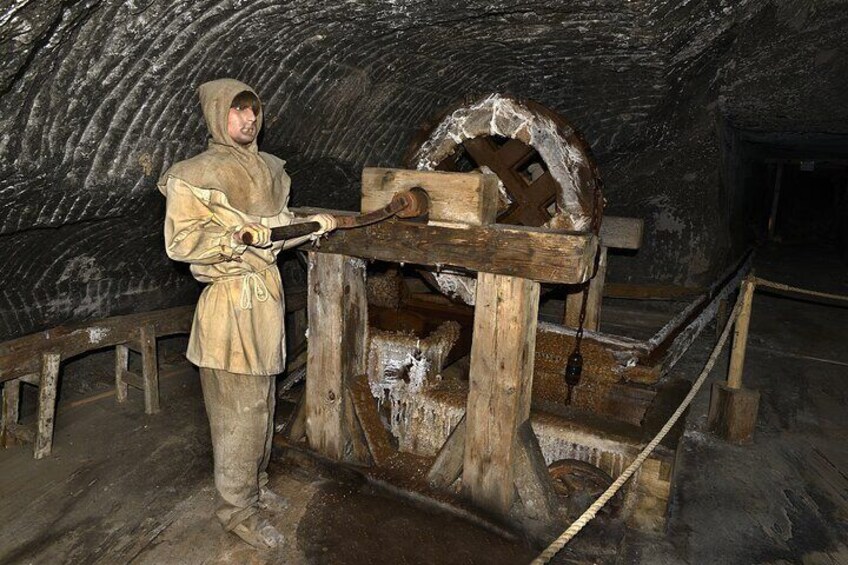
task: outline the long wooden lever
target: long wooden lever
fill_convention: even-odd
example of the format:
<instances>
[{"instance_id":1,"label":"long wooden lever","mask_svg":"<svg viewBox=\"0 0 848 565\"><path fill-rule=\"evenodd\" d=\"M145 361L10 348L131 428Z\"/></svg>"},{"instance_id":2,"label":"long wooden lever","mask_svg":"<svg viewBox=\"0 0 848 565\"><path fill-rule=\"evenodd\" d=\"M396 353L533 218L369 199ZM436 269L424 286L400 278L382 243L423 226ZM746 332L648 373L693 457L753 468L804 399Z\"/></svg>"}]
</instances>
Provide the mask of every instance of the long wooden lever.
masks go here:
<instances>
[{"instance_id":1,"label":"long wooden lever","mask_svg":"<svg viewBox=\"0 0 848 565\"><path fill-rule=\"evenodd\" d=\"M424 216L429 210L429 198L423 189L416 187L407 191L399 192L395 194L389 204L382 208L371 212L349 216L334 216L337 224L337 229L350 229L370 225L387 219L394 216L401 218L415 218ZM271 241L290 239L313 233L319 230L321 226L320 222L311 221L271 228ZM252 245L253 239L251 233L243 233L240 238L245 245Z\"/></svg>"}]
</instances>

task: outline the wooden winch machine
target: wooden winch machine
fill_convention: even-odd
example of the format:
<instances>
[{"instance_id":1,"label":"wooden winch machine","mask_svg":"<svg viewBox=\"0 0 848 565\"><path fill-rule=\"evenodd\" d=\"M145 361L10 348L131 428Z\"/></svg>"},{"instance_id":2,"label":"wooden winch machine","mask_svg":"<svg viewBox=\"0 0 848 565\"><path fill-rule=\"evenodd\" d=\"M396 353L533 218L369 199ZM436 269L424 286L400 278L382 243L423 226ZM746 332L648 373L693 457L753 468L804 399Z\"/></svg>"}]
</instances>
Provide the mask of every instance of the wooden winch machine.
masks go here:
<instances>
[{"instance_id":1,"label":"wooden winch machine","mask_svg":"<svg viewBox=\"0 0 848 565\"><path fill-rule=\"evenodd\" d=\"M366 259L434 267L453 267L477 273L477 289L470 362L469 385L465 419L450 436L429 471L430 483L448 486L461 477L462 493L472 504L496 515L518 517L518 522L556 523L556 496L539 444L529 423L540 283L581 284L590 278L599 243L594 233L559 233L548 229L495 224L498 189L495 175L366 168L363 173L361 215L338 212L341 228L371 223L360 229L337 230L308 250L308 293L309 345L305 393L298 412L309 449L328 459L352 463L377 462L382 457L354 409L354 398L366 376L368 337L368 307L366 297ZM316 230L317 225L297 224L298 235ZM294 232L276 232L273 237L294 237Z\"/></svg>"}]
</instances>

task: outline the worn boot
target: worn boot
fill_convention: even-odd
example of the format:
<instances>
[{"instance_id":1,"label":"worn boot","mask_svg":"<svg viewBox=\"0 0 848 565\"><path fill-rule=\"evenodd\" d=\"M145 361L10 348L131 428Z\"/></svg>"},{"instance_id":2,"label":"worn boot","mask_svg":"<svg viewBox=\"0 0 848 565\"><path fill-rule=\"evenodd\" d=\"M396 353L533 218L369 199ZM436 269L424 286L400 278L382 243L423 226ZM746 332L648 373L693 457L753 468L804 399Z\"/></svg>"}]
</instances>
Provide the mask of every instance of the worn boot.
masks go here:
<instances>
[{"instance_id":1,"label":"worn boot","mask_svg":"<svg viewBox=\"0 0 848 565\"><path fill-rule=\"evenodd\" d=\"M271 524L256 513L235 526L231 531L247 543L255 548L263 550L275 549L283 545L284 539L281 533Z\"/></svg>"},{"instance_id":2,"label":"worn boot","mask_svg":"<svg viewBox=\"0 0 848 565\"><path fill-rule=\"evenodd\" d=\"M268 511L272 513L280 514L286 511L289 507L289 503L287 499L268 488L263 486L259 490L259 498L258 505L260 509Z\"/></svg>"}]
</instances>

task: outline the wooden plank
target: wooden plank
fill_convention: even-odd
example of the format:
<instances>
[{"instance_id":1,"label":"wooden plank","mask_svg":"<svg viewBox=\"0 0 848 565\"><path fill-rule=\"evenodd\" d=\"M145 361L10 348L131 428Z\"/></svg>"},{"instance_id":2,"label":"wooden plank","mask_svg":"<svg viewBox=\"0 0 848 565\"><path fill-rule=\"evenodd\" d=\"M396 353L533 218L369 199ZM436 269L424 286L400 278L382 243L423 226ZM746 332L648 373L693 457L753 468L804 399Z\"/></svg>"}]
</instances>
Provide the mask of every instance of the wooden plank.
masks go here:
<instances>
[{"instance_id":1,"label":"wooden plank","mask_svg":"<svg viewBox=\"0 0 848 565\"><path fill-rule=\"evenodd\" d=\"M364 168L362 175L362 189L361 208L362 212L370 212L388 205L395 193L408 190L415 187L424 188L430 199L429 219L434 221L457 222L473 225L492 224L495 220L498 202L498 183L496 175L475 173L461 173L379 168Z\"/></svg>"},{"instance_id":2,"label":"wooden plank","mask_svg":"<svg viewBox=\"0 0 848 565\"><path fill-rule=\"evenodd\" d=\"M343 460L350 436L345 415L345 391L351 379L366 372L367 308L365 285L365 267L362 261L343 255L309 252L308 272L309 341L305 398L306 406L306 434L311 448L330 459Z\"/></svg>"},{"instance_id":3,"label":"wooden plank","mask_svg":"<svg viewBox=\"0 0 848 565\"><path fill-rule=\"evenodd\" d=\"M477 504L487 509L504 515L508 513L514 498L514 468L516 456L515 444L519 426L529 417L540 284L526 279L497 275L483 272L478 275L477 297L474 322L474 340L472 344L468 402L466 413L466 437L462 479L464 492Z\"/></svg>"},{"instance_id":4,"label":"wooden plank","mask_svg":"<svg viewBox=\"0 0 848 565\"><path fill-rule=\"evenodd\" d=\"M501 275L518 276L540 282L574 284L583 283L590 276L598 239L592 234L555 233L543 229L501 225L464 227L424 224L407 221L390 220L358 229L338 230L321 242L320 253L341 254L396 263L408 263L432 266L454 266Z\"/></svg>"},{"instance_id":5,"label":"wooden plank","mask_svg":"<svg viewBox=\"0 0 848 565\"><path fill-rule=\"evenodd\" d=\"M56 395L61 356L57 353L44 353L42 357L42 364L41 377L39 385L39 394L37 428L34 450L34 459L41 459L51 454L56 404Z\"/></svg>"},{"instance_id":6,"label":"wooden plank","mask_svg":"<svg viewBox=\"0 0 848 565\"><path fill-rule=\"evenodd\" d=\"M383 424L377 410L376 399L372 396L368 381L367 375L360 375L351 380L351 396L356 415L373 461L377 466L385 464L395 452L390 439L390 434Z\"/></svg>"},{"instance_id":7,"label":"wooden plank","mask_svg":"<svg viewBox=\"0 0 848 565\"><path fill-rule=\"evenodd\" d=\"M128 392L127 383L123 376L128 372L129 360L129 348L124 344L116 345L115 352L115 377L116 399L118 403L122 403L126 402Z\"/></svg>"},{"instance_id":8,"label":"wooden plank","mask_svg":"<svg viewBox=\"0 0 848 565\"><path fill-rule=\"evenodd\" d=\"M139 333L139 344L142 357L142 366L143 368L142 377L144 384L145 413L149 415L157 413L160 409L159 396L159 383L158 368L157 347L155 327L149 324L142 327Z\"/></svg>"},{"instance_id":9,"label":"wooden plank","mask_svg":"<svg viewBox=\"0 0 848 565\"><path fill-rule=\"evenodd\" d=\"M427 480L431 487L438 489L448 489L462 474L466 433L465 414L451 432L438 454L427 476Z\"/></svg>"},{"instance_id":10,"label":"wooden plank","mask_svg":"<svg viewBox=\"0 0 848 565\"><path fill-rule=\"evenodd\" d=\"M135 339L138 328L149 324L153 325L157 336L186 333L190 331L195 305L187 306L123 316L117 316L94 322L87 322L57 327L0 343L0 383L31 373L39 372L40 355L45 351L52 351L58 353L64 358L69 358L88 351L116 346Z\"/></svg>"},{"instance_id":11,"label":"wooden plank","mask_svg":"<svg viewBox=\"0 0 848 565\"><path fill-rule=\"evenodd\" d=\"M635 250L640 248L643 240L644 223L643 219L611 216L604 216L601 224L600 233L600 237L601 245L611 248Z\"/></svg>"}]
</instances>

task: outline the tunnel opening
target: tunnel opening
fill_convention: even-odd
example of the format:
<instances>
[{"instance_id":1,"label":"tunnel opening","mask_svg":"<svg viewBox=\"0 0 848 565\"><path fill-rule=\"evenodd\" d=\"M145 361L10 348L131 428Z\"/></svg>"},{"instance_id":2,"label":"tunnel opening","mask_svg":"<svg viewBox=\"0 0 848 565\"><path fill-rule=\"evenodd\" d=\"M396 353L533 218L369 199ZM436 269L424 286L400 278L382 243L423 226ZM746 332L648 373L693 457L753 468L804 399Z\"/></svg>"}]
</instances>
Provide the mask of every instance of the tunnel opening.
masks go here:
<instances>
[{"instance_id":1,"label":"tunnel opening","mask_svg":"<svg viewBox=\"0 0 848 565\"><path fill-rule=\"evenodd\" d=\"M759 245L778 253L790 247L805 249L805 253L815 257L837 256L844 262L848 259L848 141L845 136L809 133L763 132L748 131L727 126L723 145L725 193L730 207L730 230L735 249L741 249L749 245Z\"/></svg>"}]
</instances>

